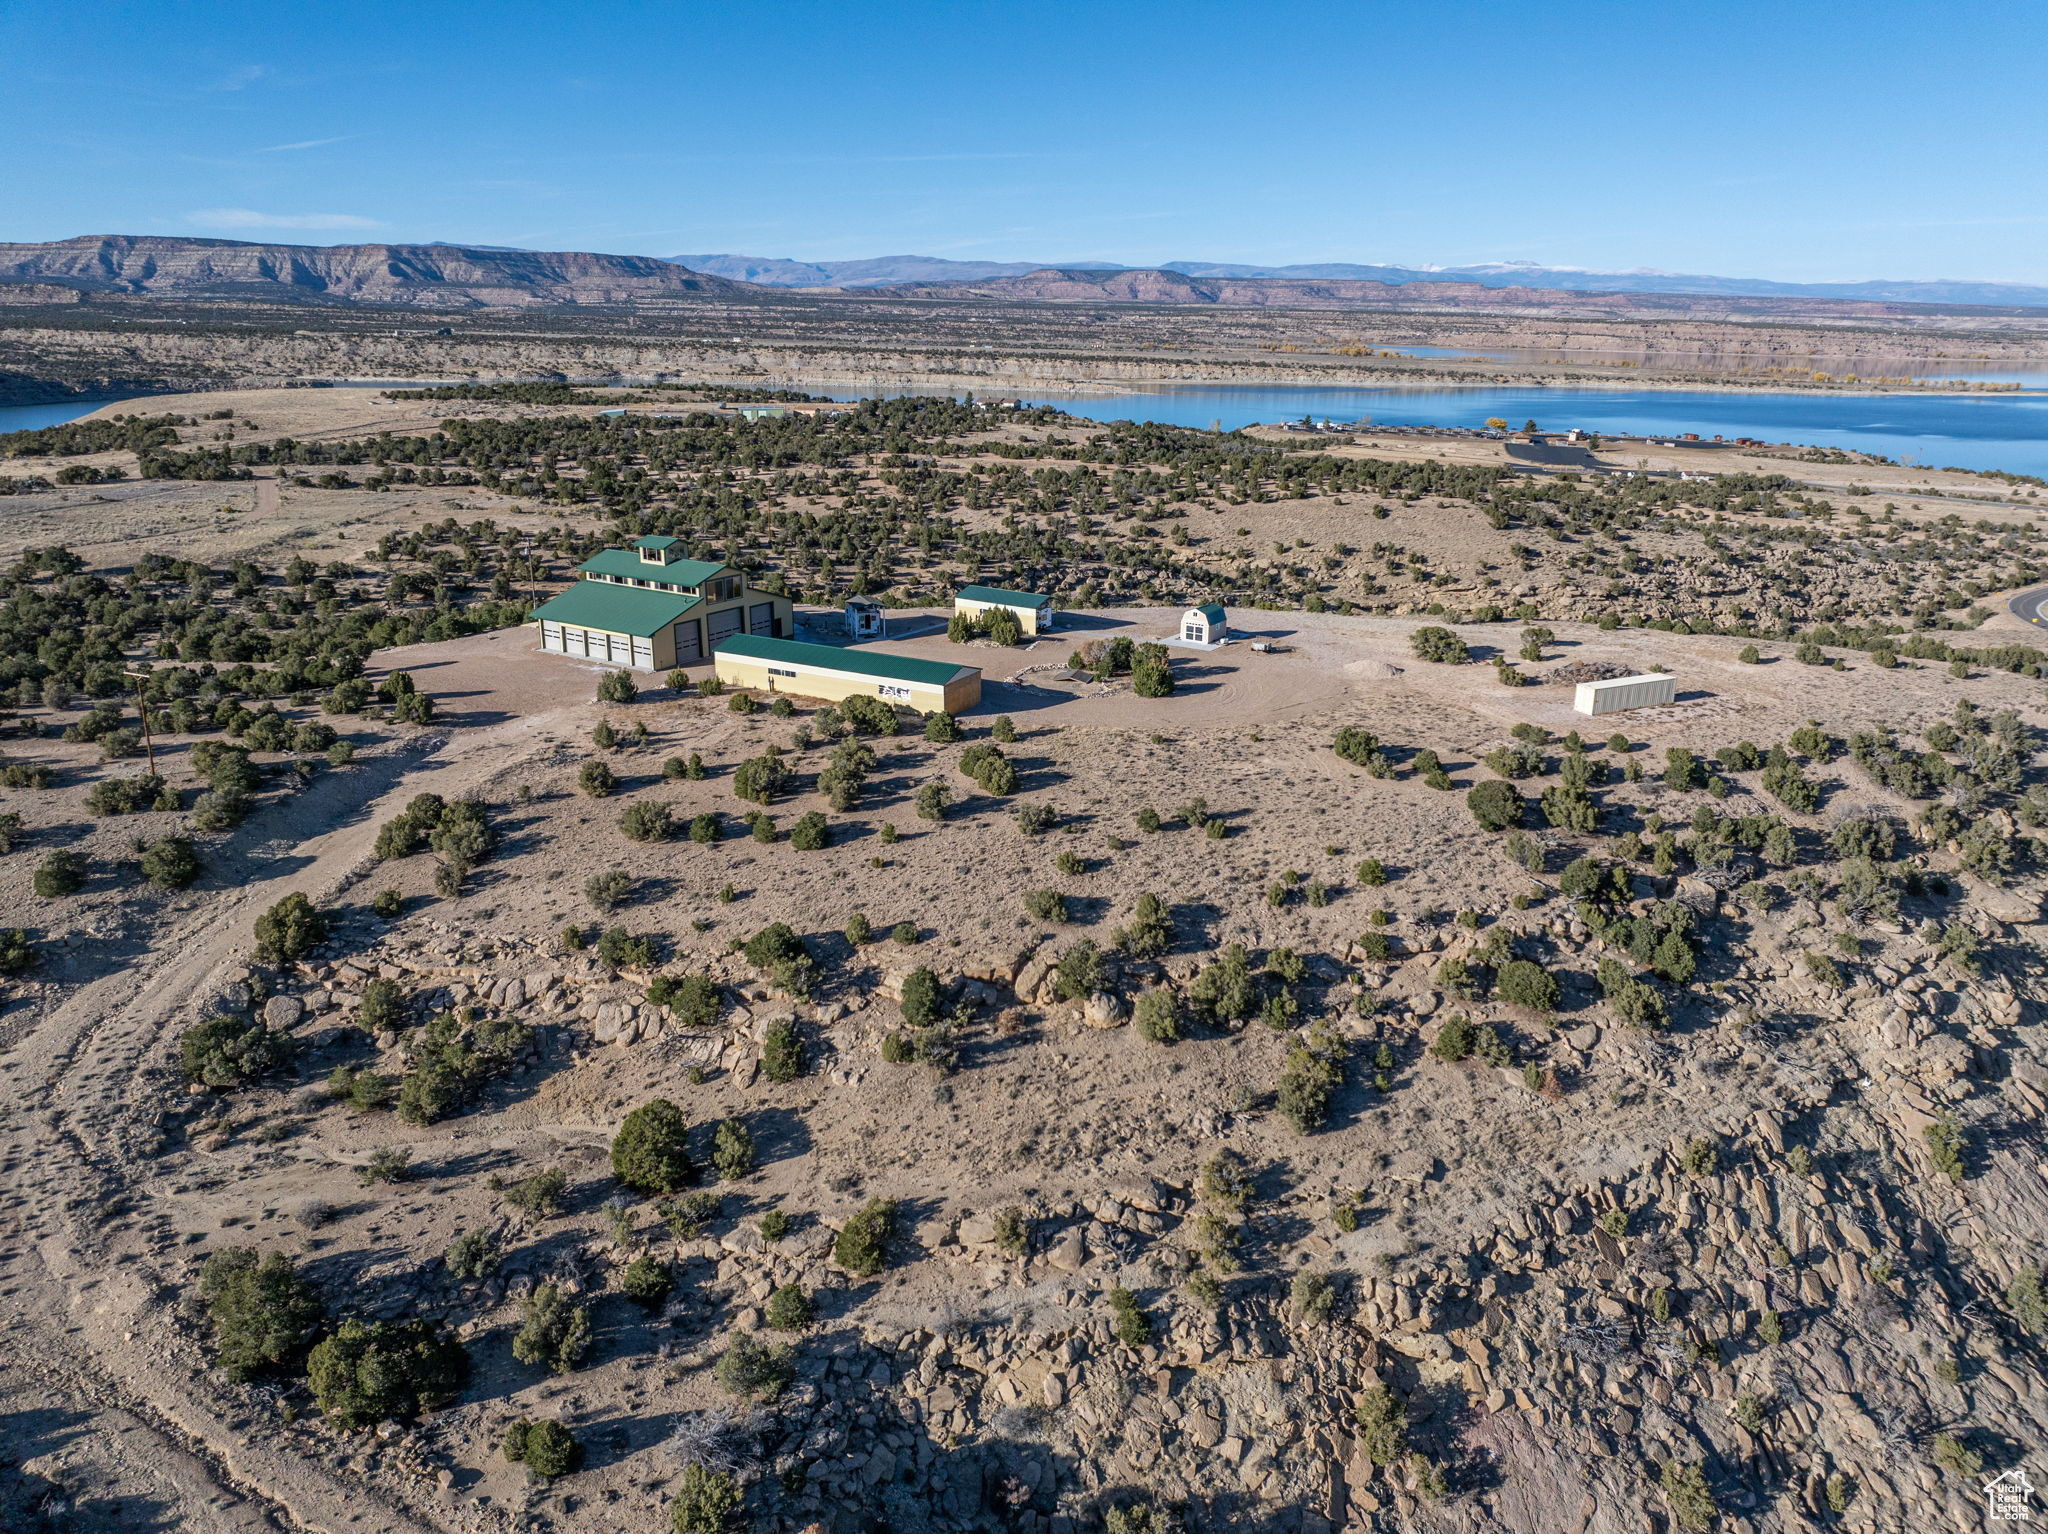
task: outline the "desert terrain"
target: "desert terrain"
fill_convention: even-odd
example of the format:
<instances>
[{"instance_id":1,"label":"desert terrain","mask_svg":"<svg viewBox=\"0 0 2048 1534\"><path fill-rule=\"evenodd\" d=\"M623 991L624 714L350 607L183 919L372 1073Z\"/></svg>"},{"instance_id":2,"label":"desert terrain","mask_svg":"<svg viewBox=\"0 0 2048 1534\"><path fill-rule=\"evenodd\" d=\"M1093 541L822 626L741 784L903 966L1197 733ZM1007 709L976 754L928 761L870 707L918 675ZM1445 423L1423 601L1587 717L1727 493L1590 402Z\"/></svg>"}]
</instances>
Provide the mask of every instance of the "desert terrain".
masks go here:
<instances>
[{"instance_id":1,"label":"desert terrain","mask_svg":"<svg viewBox=\"0 0 2048 1534\"><path fill-rule=\"evenodd\" d=\"M0 1125L0 1392L8 1527L382 1530L1133 1530L1908 1531L1979 1524L1981 1479L2041 1454L2048 1171L2042 1148L2047 655L2006 601L2048 577L2031 481L1731 448L1593 452L1599 472L1525 464L1500 441L1103 428L1052 412L897 399L805 419L740 420L730 375L681 388L203 389L125 402L0 449ZM539 652L523 612L590 552L660 531L798 601L801 636L837 644L847 595L885 603L891 652L981 666L985 695L955 726L707 690L704 666L622 688L596 667ZM970 580L1055 593L1060 628L1016 647L945 637L951 590ZM268 367L439 375L425 342L346 338L258 338ZM1114 643L1161 641L1200 600L1228 604L1232 644L1170 651L1171 694L1140 697ZM1596 720L1572 711L1575 679L1656 670L1677 677L1674 703ZM765 802L737 792L766 757L784 769Z\"/></svg>"}]
</instances>

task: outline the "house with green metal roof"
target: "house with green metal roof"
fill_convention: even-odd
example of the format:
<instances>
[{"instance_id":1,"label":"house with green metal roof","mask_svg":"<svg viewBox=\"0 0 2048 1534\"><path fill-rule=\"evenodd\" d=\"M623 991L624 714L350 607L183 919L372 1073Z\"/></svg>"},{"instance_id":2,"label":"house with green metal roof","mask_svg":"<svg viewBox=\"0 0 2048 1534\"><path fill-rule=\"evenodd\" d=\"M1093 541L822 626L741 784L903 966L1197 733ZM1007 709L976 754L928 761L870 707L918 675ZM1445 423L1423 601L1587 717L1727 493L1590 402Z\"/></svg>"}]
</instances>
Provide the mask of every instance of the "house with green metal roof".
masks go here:
<instances>
[{"instance_id":1,"label":"house with green metal roof","mask_svg":"<svg viewBox=\"0 0 2048 1534\"><path fill-rule=\"evenodd\" d=\"M982 674L978 668L862 647L841 647L742 634L722 643L714 657L717 674L728 686L791 694L834 702L856 695L876 697L923 711L956 714L980 702Z\"/></svg>"},{"instance_id":2,"label":"house with green metal roof","mask_svg":"<svg viewBox=\"0 0 2048 1534\"><path fill-rule=\"evenodd\" d=\"M786 596L752 589L743 573L726 564L687 558L683 541L669 535L637 538L629 548L603 550L578 565L576 583L536 609L530 620L540 626L541 650L631 669L661 671L703 662L725 641L740 635L787 638L794 630L793 607Z\"/></svg>"},{"instance_id":3,"label":"house with green metal roof","mask_svg":"<svg viewBox=\"0 0 2048 1534\"><path fill-rule=\"evenodd\" d=\"M1051 596L983 585L966 585L956 593L955 611L980 624L988 613L998 610L1010 612L1017 620L1023 635L1029 637L1051 629L1055 614Z\"/></svg>"}]
</instances>

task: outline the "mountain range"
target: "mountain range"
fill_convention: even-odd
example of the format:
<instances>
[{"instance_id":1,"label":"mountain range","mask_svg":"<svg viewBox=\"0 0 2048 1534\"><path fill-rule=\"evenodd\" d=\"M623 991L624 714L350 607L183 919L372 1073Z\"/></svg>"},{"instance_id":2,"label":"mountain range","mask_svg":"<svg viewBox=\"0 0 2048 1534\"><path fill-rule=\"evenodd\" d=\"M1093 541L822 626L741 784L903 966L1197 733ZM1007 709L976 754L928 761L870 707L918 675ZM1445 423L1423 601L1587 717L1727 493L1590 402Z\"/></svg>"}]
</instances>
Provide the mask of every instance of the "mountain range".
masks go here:
<instances>
[{"instance_id":1,"label":"mountain range","mask_svg":"<svg viewBox=\"0 0 2048 1534\"><path fill-rule=\"evenodd\" d=\"M572 252L537 252L477 246L381 244L306 246L178 237L113 235L34 243L0 244L0 284L55 284L84 293L137 293L358 302L446 307L495 307L546 304L617 304L660 298L731 296L751 291L747 286L651 257Z\"/></svg>"},{"instance_id":2,"label":"mountain range","mask_svg":"<svg viewBox=\"0 0 2048 1534\"><path fill-rule=\"evenodd\" d=\"M914 255L817 262L727 254L693 254L667 257L691 270L766 286L869 288L911 283L970 282L1025 275L1048 269L1112 272L1139 270L1174 271L1191 277L1299 281L1357 281L1389 284L1474 283L1487 288L1528 287L1568 291L1614 293L1675 293L1975 305L2048 307L2048 287L2003 282L1941 279L1806 283L1645 270L1613 271L1512 262L1436 267L1335 263L1272 265L1174 260L1147 267L1101 261L977 262Z\"/></svg>"},{"instance_id":3,"label":"mountain range","mask_svg":"<svg viewBox=\"0 0 2048 1534\"><path fill-rule=\"evenodd\" d=\"M627 306L653 301L761 299L781 290L826 288L865 297L981 302L1096 303L1381 309L1502 310L1559 314L1883 318L1928 304L2000 309L2048 308L2048 288L2002 283L1925 282L1798 284L1651 273L1606 273L1514 263L1451 269L1330 264L1269 267L1187 261L1151 267L964 262L920 255L814 263L713 254L666 258L439 243L311 246L163 236L107 235L0 246L0 303L87 302L96 295L175 295L186 298L392 305L450 309L578 305Z\"/></svg>"}]
</instances>

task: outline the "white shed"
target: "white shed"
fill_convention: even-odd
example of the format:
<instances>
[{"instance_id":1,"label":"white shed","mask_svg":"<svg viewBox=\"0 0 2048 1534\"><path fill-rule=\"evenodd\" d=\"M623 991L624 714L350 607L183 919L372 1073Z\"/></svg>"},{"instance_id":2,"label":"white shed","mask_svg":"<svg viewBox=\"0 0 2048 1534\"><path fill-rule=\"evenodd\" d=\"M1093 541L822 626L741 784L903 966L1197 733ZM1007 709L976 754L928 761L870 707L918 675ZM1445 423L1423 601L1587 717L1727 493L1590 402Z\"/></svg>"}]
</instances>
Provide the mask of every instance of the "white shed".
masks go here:
<instances>
[{"instance_id":1,"label":"white shed","mask_svg":"<svg viewBox=\"0 0 2048 1534\"><path fill-rule=\"evenodd\" d=\"M1651 673L1578 683L1575 690L1574 709L1581 714L1597 716L1639 708L1670 704L1675 700L1675 677L1669 674Z\"/></svg>"},{"instance_id":2,"label":"white shed","mask_svg":"<svg viewBox=\"0 0 2048 1534\"><path fill-rule=\"evenodd\" d=\"M1230 635L1225 609L1218 603L1210 603L1187 610L1183 615L1179 637L1184 642L1192 644L1212 645L1220 643Z\"/></svg>"}]
</instances>

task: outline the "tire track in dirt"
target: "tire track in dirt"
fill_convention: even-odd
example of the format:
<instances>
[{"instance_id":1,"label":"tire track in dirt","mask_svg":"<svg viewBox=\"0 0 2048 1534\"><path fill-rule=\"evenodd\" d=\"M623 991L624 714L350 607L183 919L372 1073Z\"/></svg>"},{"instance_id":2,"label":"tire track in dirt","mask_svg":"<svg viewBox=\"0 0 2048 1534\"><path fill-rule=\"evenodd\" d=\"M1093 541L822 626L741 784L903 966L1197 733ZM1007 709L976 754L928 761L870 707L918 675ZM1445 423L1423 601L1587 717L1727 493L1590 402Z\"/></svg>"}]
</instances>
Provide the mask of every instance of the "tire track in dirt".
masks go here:
<instances>
[{"instance_id":1,"label":"tire track in dirt","mask_svg":"<svg viewBox=\"0 0 2048 1534\"><path fill-rule=\"evenodd\" d=\"M182 1010L246 962L251 924L259 910L293 892L320 902L344 889L372 864L375 832L388 802L408 796L428 769L436 791L454 795L505 767L517 725L441 741L363 765L358 799L340 774L320 781L338 788L273 807L263 828L278 836L321 825L268 875L262 857L243 854L240 883L153 934L146 957L87 982L0 1053L9 1098L0 1117L0 1167L8 1182L0 1203L0 1290L10 1309L0 1379L33 1380L108 1431L139 1427L162 1460L152 1471L180 1486L211 1485L203 1506L183 1510L179 1526L228 1531L289 1528L395 1534L432 1530L436 1523L258 1431L223 1419L237 1408L192 1379L186 1362L150 1336L165 1330L170 1293L138 1265L109 1263L94 1232L95 1215L129 1194L147 1172L155 1131L147 1117L161 1087L148 1079Z\"/></svg>"}]
</instances>

